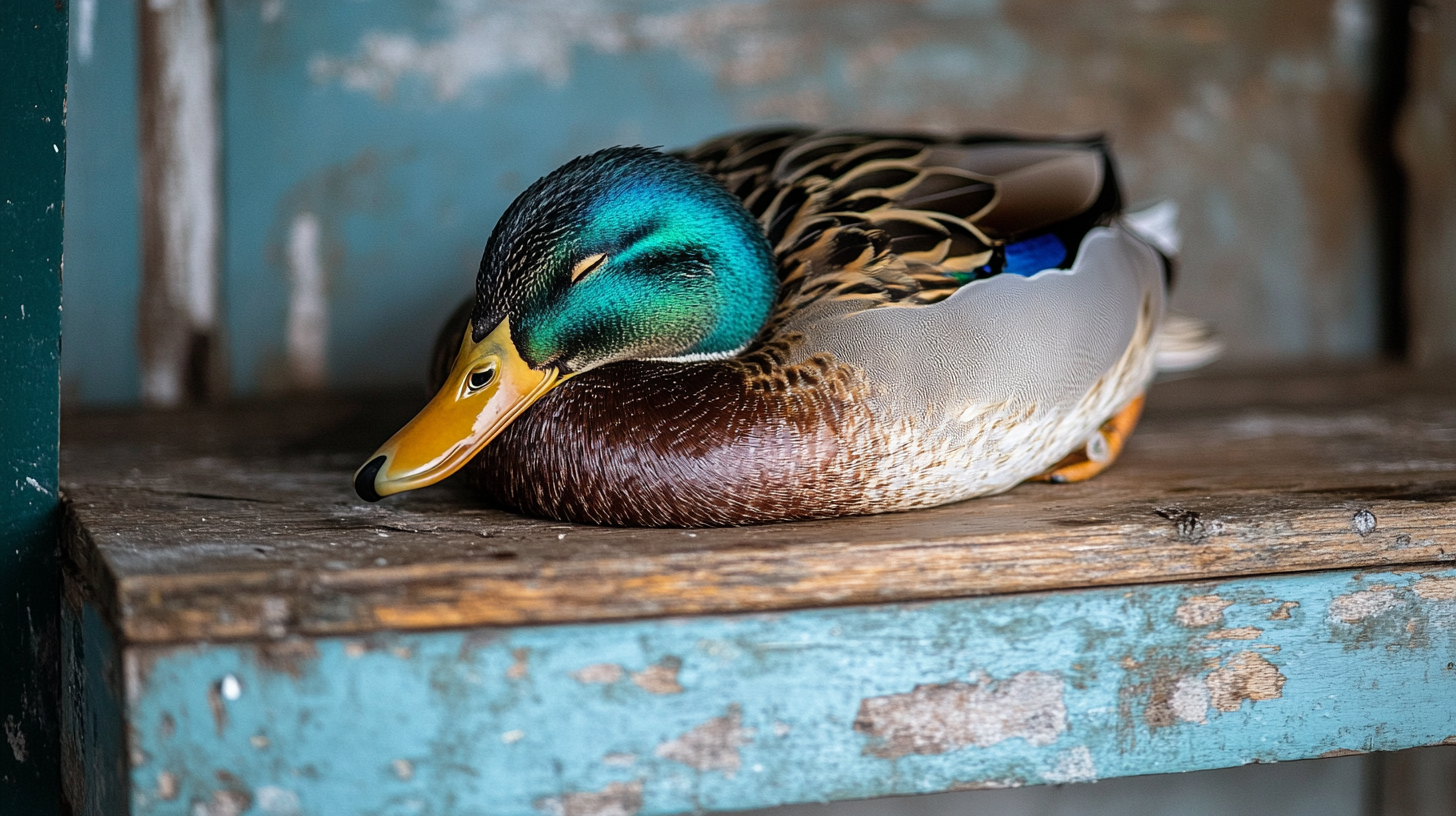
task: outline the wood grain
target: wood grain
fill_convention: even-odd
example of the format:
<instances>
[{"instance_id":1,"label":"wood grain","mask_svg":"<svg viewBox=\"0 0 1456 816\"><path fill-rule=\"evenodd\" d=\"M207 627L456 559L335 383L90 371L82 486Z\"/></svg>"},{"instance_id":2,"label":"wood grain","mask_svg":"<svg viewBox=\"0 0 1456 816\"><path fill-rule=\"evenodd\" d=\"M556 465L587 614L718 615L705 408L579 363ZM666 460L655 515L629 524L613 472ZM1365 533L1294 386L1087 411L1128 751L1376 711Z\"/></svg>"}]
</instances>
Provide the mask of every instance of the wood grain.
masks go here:
<instances>
[{"instance_id":1,"label":"wood grain","mask_svg":"<svg viewBox=\"0 0 1456 816\"><path fill-rule=\"evenodd\" d=\"M370 505L353 496L352 469L424 399L360 395L167 413L97 413L66 417L62 483L70 504L65 554L129 643L258 638L788 609L1339 568L1381 567L1456 560L1456 378L1447 373L1371 370L1206 376L1154 386L1146 419L1115 468L1084 485L1025 485L1007 494L914 513L739 528L656 530L588 527L526 518L481 506L472 495L451 484Z\"/></svg>"}]
</instances>

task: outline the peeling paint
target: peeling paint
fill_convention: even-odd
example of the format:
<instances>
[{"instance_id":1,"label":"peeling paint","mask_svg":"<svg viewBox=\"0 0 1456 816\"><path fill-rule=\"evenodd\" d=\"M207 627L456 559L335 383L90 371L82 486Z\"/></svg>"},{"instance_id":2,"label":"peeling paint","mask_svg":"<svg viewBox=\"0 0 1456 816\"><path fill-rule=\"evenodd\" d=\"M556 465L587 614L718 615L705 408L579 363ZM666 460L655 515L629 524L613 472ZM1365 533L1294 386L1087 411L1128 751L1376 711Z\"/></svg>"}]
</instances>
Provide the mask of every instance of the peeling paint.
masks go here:
<instances>
[{"instance_id":1,"label":"peeling paint","mask_svg":"<svg viewBox=\"0 0 1456 816\"><path fill-rule=\"evenodd\" d=\"M164 771L158 774L156 790L159 798L168 801L175 799L178 793L178 781L176 775L170 772Z\"/></svg>"},{"instance_id":2,"label":"peeling paint","mask_svg":"<svg viewBox=\"0 0 1456 816\"><path fill-rule=\"evenodd\" d=\"M1280 604L1268 617L1269 620L1289 620L1291 617L1291 611L1299 607L1299 602L1287 601Z\"/></svg>"},{"instance_id":3,"label":"peeling paint","mask_svg":"<svg viewBox=\"0 0 1456 816\"><path fill-rule=\"evenodd\" d=\"M673 656L667 656L657 663L631 675L633 683L650 693L663 695L668 694L678 694L683 692L683 688L679 683L677 678L681 665L681 660Z\"/></svg>"},{"instance_id":4,"label":"peeling paint","mask_svg":"<svg viewBox=\"0 0 1456 816\"><path fill-rule=\"evenodd\" d=\"M536 808L552 816L633 816L642 808L642 782L636 781L630 783L612 782L599 791L567 793L561 796L541 799L535 803Z\"/></svg>"},{"instance_id":5,"label":"peeling paint","mask_svg":"<svg viewBox=\"0 0 1456 816\"><path fill-rule=\"evenodd\" d=\"M1273 664L1255 652L1245 651L1236 655L1219 668L1210 673L1205 682L1208 688L1212 706L1223 712L1238 711L1246 699L1252 702L1271 700L1281 697L1286 679Z\"/></svg>"},{"instance_id":6,"label":"peeling paint","mask_svg":"<svg viewBox=\"0 0 1456 816\"><path fill-rule=\"evenodd\" d=\"M27 761L28 753L25 736L19 724L12 715L7 715L4 725L4 729L7 741L14 757L19 764Z\"/></svg>"},{"instance_id":7,"label":"peeling paint","mask_svg":"<svg viewBox=\"0 0 1456 816\"><path fill-rule=\"evenodd\" d=\"M1179 678L1175 684L1169 707L1178 719L1184 722L1203 724L1207 721L1206 716L1211 700L1209 686L1198 675L1188 675Z\"/></svg>"},{"instance_id":8,"label":"peeling paint","mask_svg":"<svg viewBox=\"0 0 1456 816\"><path fill-rule=\"evenodd\" d=\"M1205 635L1205 639L1212 640L1253 640L1259 638L1264 631L1256 627L1247 626L1234 628L1216 630Z\"/></svg>"},{"instance_id":9,"label":"peeling paint","mask_svg":"<svg viewBox=\"0 0 1456 816\"><path fill-rule=\"evenodd\" d=\"M1094 760L1089 749L1084 745L1079 745L1059 755L1055 767L1041 775L1046 783L1056 784L1096 781L1098 777Z\"/></svg>"},{"instance_id":10,"label":"peeling paint","mask_svg":"<svg viewBox=\"0 0 1456 816\"><path fill-rule=\"evenodd\" d=\"M572 677L582 684L610 684L618 682L625 675L621 665L610 663L601 663L589 665L572 673Z\"/></svg>"},{"instance_id":11,"label":"peeling paint","mask_svg":"<svg viewBox=\"0 0 1456 816\"><path fill-rule=\"evenodd\" d=\"M1398 606L1400 602L1395 593L1388 589L1360 591L1339 596L1332 600L1329 607L1329 618L1347 623L1355 623L1380 614Z\"/></svg>"},{"instance_id":12,"label":"peeling paint","mask_svg":"<svg viewBox=\"0 0 1456 816\"><path fill-rule=\"evenodd\" d=\"M511 680L518 680L525 679L529 674L529 649L521 648L517 648L512 651L512 655L513 663L505 672L506 677Z\"/></svg>"},{"instance_id":13,"label":"peeling paint","mask_svg":"<svg viewBox=\"0 0 1456 816\"><path fill-rule=\"evenodd\" d=\"M255 792L256 805L264 816L302 816L301 802L297 794L293 791L282 787L269 785L260 787Z\"/></svg>"},{"instance_id":14,"label":"peeling paint","mask_svg":"<svg viewBox=\"0 0 1456 816\"><path fill-rule=\"evenodd\" d=\"M1216 595L1191 596L1176 608L1175 616L1179 624L1185 627L1194 628L1215 625L1223 621L1224 610L1234 604Z\"/></svg>"},{"instance_id":15,"label":"peeling paint","mask_svg":"<svg viewBox=\"0 0 1456 816\"><path fill-rule=\"evenodd\" d=\"M987 679L973 683L959 682L917 686L911 692L863 699L853 729L872 738L863 753L890 759L912 754L939 754L969 746L986 747L1018 736L1033 745L1050 745L1066 728L1066 710L1063 700L1063 680L1056 675L1039 672L1022 672L1002 681Z\"/></svg>"},{"instance_id":16,"label":"peeling paint","mask_svg":"<svg viewBox=\"0 0 1456 816\"><path fill-rule=\"evenodd\" d=\"M228 789L213 791L210 800L196 799L192 801L190 811L191 816L240 816L252 807L252 797L246 792Z\"/></svg>"},{"instance_id":17,"label":"peeling paint","mask_svg":"<svg viewBox=\"0 0 1456 816\"><path fill-rule=\"evenodd\" d=\"M755 729L741 727L741 706L734 702L723 716L712 718L675 739L661 744L654 750L656 756L687 765L699 771L720 771L727 778L733 778L741 766L740 747L749 743L756 734Z\"/></svg>"},{"instance_id":18,"label":"peeling paint","mask_svg":"<svg viewBox=\"0 0 1456 816\"><path fill-rule=\"evenodd\" d=\"M1456 601L1456 578L1423 578L1415 583L1412 588L1420 597L1426 600L1445 601Z\"/></svg>"}]
</instances>

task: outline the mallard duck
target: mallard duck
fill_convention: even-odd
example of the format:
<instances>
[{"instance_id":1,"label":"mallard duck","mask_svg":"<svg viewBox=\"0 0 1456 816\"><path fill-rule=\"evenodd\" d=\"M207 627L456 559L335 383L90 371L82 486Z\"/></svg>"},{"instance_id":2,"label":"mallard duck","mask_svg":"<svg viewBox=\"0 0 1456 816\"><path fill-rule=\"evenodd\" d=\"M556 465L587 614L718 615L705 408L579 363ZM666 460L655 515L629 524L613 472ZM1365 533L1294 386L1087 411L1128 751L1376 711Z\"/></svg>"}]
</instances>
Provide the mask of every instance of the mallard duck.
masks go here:
<instances>
[{"instance_id":1,"label":"mallard duck","mask_svg":"<svg viewBox=\"0 0 1456 816\"><path fill-rule=\"evenodd\" d=\"M618 146L575 159L530 185L507 209L486 244L474 294L442 334L433 369L437 395L355 473L355 490L368 501L435 483L462 468L486 499L527 514L576 522L640 526L710 526L902 511L1003 492L1026 480L1080 481L1112 463L1138 418L1164 313L1168 259L1121 217L1121 197L1108 150L1101 140L1034 141L980 134L959 138L783 129L729 135L679 153Z\"/></svg>"}]
</instances>

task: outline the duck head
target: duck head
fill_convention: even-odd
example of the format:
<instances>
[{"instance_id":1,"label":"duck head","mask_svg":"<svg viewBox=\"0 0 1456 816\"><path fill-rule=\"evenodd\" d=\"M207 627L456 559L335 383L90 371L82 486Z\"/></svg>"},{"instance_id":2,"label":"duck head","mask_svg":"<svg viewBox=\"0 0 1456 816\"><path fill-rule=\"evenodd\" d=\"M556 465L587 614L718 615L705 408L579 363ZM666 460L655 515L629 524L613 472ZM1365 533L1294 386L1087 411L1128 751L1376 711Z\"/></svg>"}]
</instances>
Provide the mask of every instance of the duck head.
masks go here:
<instances>
[{"instance_id":1,"label":"duck head","mask_svg":"<svg viewBox=\"0 0 1456 816\"><path fill-rule=\"evenodd\" d=\"M433 484L459 469L532 404L568 379L597 367L625 359L707 359L730 356L748 346L768 319L779 284L773 255L760 227L736 197L690 162L642 147L615 147L573 160L530 186L506 210L487 243L477 279L476 297L469 328L447 381L422 411L383 445L355 475L356 492L368 500Z\"/></svg>"}]
</instances>

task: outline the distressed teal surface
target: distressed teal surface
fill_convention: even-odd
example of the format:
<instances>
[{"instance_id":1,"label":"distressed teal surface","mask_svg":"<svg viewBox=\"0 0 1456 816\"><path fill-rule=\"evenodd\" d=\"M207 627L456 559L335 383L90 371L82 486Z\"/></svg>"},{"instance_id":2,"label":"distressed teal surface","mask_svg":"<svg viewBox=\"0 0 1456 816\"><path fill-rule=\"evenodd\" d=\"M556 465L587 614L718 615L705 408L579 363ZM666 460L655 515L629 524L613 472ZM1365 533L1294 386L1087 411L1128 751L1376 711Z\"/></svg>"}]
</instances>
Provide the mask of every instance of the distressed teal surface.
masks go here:
<instances>
[{"instance_id":1,"label":"distressed teal surface","mask_svg":"<svg viewBox=\"0 0 1456 816\"><path fill-rule=\"evenodd\" d=\"M656 814L997 786L1061 782L1307 758L1331 751L1388 750L1442 742L1456 733L1456 569L1426 573L1317 573L1194 585L1165 585L759 615L286 642L143 648L129 657L128 715L136 742L131 791L137 813L186 814L198 803L247 800L264 813L631 813ZM908 716L924 733L916 751L900 746L863 701L932 687L981 689L983 703ZM973 740L945 737L947 717L994 718L1011 717ZM643 670L675 663L680 690ZM623 810L603 810L605 800L572 796L600 791Z\"/></svg>"},{"instance_id":2,"label":"distressed teal surface","mask_svg":"<svg viewBox=\"0 0 1456 816\"><path fill-rule=\"evenodd\" d=\"M0 17L0 733L0 813L48 814L59 812L56 674L59 484L59 374L62 243L66 149L65 104L67 21L63 6L51 0L20 0L6 5Z\"/></svg>"},{"instance_id":3,"label":"distressed teal surface","mask_svg":"<svg viewBox=\"0 0 1456 816\"><path fill-rule=\"evenodd\" d=\"M123 679L117 644L95 606L68 599L61 605L61 678L65 701L60 710L60 729L64 735L65 752L61 764L63 785L74 813L103 816L127 812L126 735L123 713Z\"/></svg>"}]
</instances>

